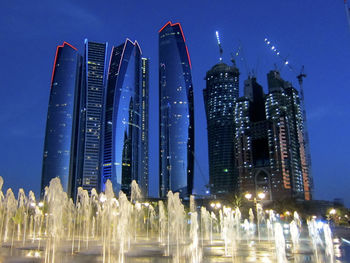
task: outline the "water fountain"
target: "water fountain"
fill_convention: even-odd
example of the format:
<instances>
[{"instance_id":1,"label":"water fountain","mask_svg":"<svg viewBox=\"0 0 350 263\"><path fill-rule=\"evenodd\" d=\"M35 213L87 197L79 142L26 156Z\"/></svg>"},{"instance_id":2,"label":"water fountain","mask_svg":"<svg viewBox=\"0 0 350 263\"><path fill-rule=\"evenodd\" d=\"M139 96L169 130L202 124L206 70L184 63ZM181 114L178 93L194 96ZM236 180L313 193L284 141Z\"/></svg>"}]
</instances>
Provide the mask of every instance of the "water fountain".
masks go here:
<instances>
[{"instance_id":1,"label":"water fountain","mask_svg":"<svg viewBox=\"0 0 350 263\"><path fill-rule=\"evenodd\" d=\"M4 196L1 190L3 182L0 176L0 261L5 262L14 258L20 262L30 258L31 262L101 262L105 263L156 262L160 263L239 262L348 262L336 253L333 247L331 228L326 224L322 225L314 220L308 222L307 227L303 227L301 218L296 212L291 223L281 221L272 210L266 211L258 207L256 217L251 209L246 219L241 213L240 209L224 206L214 209L209 206L196 207L194 198L190 197L190 204L187 208L182 202L178 193L169 192L167 200L155 202L145 202L136 183L132 183L130 200L122 191L115 195L111 182L107 181L104 193L98 194L94 189L90 193L79 187L75 204L64 192L58 178L52 180L41 202L37 202L33 192L29 192L28 196L20 188L17 199L10 188ZM285 233L287 228L290 233Z\"/></svg>"}]
</instances>

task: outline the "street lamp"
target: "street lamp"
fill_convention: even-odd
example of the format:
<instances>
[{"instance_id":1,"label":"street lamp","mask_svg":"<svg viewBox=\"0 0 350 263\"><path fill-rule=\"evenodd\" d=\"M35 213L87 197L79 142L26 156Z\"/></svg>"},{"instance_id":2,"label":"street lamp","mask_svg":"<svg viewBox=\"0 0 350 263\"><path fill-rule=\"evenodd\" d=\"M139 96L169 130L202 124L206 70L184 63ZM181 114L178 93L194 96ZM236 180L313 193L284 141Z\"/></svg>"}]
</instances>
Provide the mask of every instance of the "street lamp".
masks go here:
<instances>
[{"instance_id":1,"label":"street lamp","mask_svg":"<svg viewBox=\"0 0 350 263\"><path fill-rule=\"evenodd\" d=\"M246 193L245 196L246 199L250 200L252 198L252 194L248 193Z\"/></svg>"},{"instance_id":2,"label":"street lamp","mask_svg":"<svg viewBox=\"0 0 350 263\"><path fill-rule=\"evenodd\" d=\"M327 216L328 224L330 224L330 221L333 220L333 216L335 215L337 211L333 208L329 211L329 215Z\"/></svg>"},{"instance_id":3,"label":"street lamp","mask_svg":"<svg viewBox=\"0 0 350 263\"><path fill-rule=\"evenodd\" d=\"M253 200L256 208L257 222L257 226L259 242L260 242L260 226L259 209L259 205L258 201L256 197L255 196ZM262 201L266 196L264 192L261 192L257 194L257 197ZM248 193L245 194L245 197L249 202L252 197L252 194L248 192Z\"/></svg>"},{"instance_id":4,"label":"street lamp","mask_svg":"<svg viewBox=\"0 0 350 263\"><path fill-rule=\"evenodd\" d=\"M264 195L266 194L262 192L258 194L258 196L262 201L264 199L266 195Z\"/></svg>"},{"instance_id":5,"label":"street lamp","mask_svg":"<svg viewBox=\"0 0 350 263\"><path fill-rule=\"evenodd\" d=\"M221 207L221 203L219 202L215 203L213 202L209 205L214 209L220 209Z\"/></svg>"}]
</instances>

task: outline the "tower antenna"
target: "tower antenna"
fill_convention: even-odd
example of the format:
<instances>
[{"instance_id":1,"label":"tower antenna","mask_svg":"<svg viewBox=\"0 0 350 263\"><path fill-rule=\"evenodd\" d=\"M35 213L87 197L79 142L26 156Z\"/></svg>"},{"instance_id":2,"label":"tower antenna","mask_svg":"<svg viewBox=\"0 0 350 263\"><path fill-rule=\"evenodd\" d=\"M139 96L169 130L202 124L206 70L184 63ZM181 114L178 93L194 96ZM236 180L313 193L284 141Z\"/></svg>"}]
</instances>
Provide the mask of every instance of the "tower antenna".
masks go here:
<instances>
[{"instance_id":1,"label":"tower antenna","mask_svg":"<svg viewBox=\"0 0 350 263\"><path fill-rule=\"evenodd\" d=\"M220 63L222 60L223 51L222 46L220 40L219 33L220 32L216 31L216 36L219 49L220 56L219 59Z\"/></svg>"}]
</instances>

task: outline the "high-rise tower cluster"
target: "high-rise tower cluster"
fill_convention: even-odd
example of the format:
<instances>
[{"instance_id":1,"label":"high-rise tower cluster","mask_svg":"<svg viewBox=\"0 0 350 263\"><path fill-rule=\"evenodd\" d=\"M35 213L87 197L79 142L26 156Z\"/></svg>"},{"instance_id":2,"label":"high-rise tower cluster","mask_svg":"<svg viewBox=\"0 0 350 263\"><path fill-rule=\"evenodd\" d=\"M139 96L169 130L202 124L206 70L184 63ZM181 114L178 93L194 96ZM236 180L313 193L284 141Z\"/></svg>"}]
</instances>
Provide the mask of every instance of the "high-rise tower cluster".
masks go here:
<instances>
[{"instance_id":1,"label":"high-rise tower cluster","mask_svg":"<svg viewBox=\"0 0 350 263\"><path fill-rule=\"evenodd\" d=\"M57 48L52 80L45 140L41 192L43 194L51 179L57 177L61 179L65 191L72 197L76 197L78 186L90 191L94 188L99 191L103 191L107 179L112 180L115 191L122 190L129 195L131 180L135 180L140 184L144 195L148 196L148 84L148 59L141 57L141 50L137 42L132 42L128 39L122 44L112 48L109 65L107 59L107 43L98 43L85 40L85 47L83 57L78 53L77 49L67 43Z\"/></svg>"},{"instance_id":2,"label":"high-rise tower cluster","mask_svg":"<svg viewBox=\"0 0 350 263\"><path fill-rule=\"evenodd\" d=\"M290 83L283 80L278 71L272 71L267 75L268 81L268 94L264 93L262 86L258 84L255 77L250 76L244 82L244 93L243 97L238 97L238 69L234 66L230 67L221 62L206 73L207 86L204 90L204 97L207 119L209 158L209 176L211 193L215 195L222 195L236 193L249 193L257 196L259 192L264 192L267 199L274 200L286 198L293 198L310 200L312 189L304 136L304 124L298 91Z\"/></svg>"},{"instance_id":3,"label":"high-rise tower cluster","mask_svg":"<svg viewBox=\"0 0 350 263\"><path fill-rule=\"evenodd\" d=\"M85 40L85 48L83 56L78 53L77 49L67 43L58 47L54 65L46 132L41 191L43 195L52 177L60 177L65 191L72 197L76 197L78 186L90 191L94 188L98 191L104 191L105 184L109 179L113 184L115 192L121 190L127 194L131 194L130 184L134 180L139 184L144 196L148 196L149 178L149 123L149 59L141 57L141 50L138 43L127 39L122 45L112 47L109 64L107 60L107 43L96 43ZM159 32L159 106L160 119L159 124L160 140L159 193L162 198L170 191L179 192L182 197L186 197L192 193L194 170L194 121L193 90L191 72L191 63L183 32L180 24L168 22Z\"/></svg>"},{"instance_id":4,"label":"high-rise tower cluster","mask_svg":"<svg viewBox=\"0 0 350 263\"><path fill-rule=\"evenodd\" d=\"M112 182L116 193L120 190L131 195L131 183L134 179L139 184L144 196L148 195L149 177L149 59L143 57L138 42L126 39L123 43L108 50L108 43L98 43L85 40L84 53L80 55L76 48L66 42L57 48L52 77L44 150L41 192L45 193L45 188L53 177L60 177L65 191L72 197L76 198L78 186L90 190L104 191L107 180ZM254 76L249 76L244 82L243 96L239 96L240 73L233 58L233 66L223 63L221 42L216 31L220 54L220 62L207 71L205 78L206 86L203 90L205 109L207 120L209 165L209 185L212 195L223 196L241 193L249 193L256 197L263 191L267 199L295 198L309 201L312 197L312 183L305 122L305 113L298 90L282 78L276 69L267 74L268 90L267 94ZM170 190L185 198L192 194L194 182L195 141L194 116L194 91L192 81L192 66L182 27L179 23L168 22L159 31L159 184L159 196L164 199ZM299 81L305 75L298 75Z\"/></svg>"}]
</instances>

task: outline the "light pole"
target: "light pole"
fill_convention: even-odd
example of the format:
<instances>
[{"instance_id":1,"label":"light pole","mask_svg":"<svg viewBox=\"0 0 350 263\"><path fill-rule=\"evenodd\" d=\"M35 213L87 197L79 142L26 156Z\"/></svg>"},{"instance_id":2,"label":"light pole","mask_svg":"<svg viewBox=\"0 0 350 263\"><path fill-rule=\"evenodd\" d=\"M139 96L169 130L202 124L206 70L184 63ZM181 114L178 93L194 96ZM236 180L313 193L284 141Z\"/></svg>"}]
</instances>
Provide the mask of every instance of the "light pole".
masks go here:
<instances>
[{"instance_id":1,"label":"light pole","mask_svg":"<svg viewBox=\"0 0 350 263\"><path fill-rule=\"evenodd\" d=\"M217 203L211 202L210 205L213 210L213 211L218 210L220 209L222 205L221 204L220 202L215 202ZM213 232L212 227L213 229L212 222L212 216L211 218L211 234L210 232L211 240L212 243L212 230ZM220 224L217 225L220 226ZM215 211L214 214L215 216ZM219 222L221 221L216 221ZM221 229L220 230L221 232Z\"/></svg>"},{"instance_id":2,"label":"light pole","mask_svg":"<svg viewBox=\"0 0 350 263\"><path fill-rule=\"evenodd\" d=\"M267 195L263 192L261 192L257 194L257 197L260 199L258 200L257 199L255 195L253 199L254 205L256 207L257 223L258 239L260 243L260 223L259 208L258 208L260 204L257 202L260 201L262 201L266 196ZM249 201L254 196L249 192L245 194L245 198Z\"/></svg>"},{"instance_id":3,"label":"light pole","mask_svg":"<svg viewBox=\"0 0 350 263\"><path fill-rule=\"evenodd\" d=\"M329 211L328 223L329 225L331 218L332 220L335 214L336 216L337 211L333 208Z\"/></svg>"}]
</instances>

